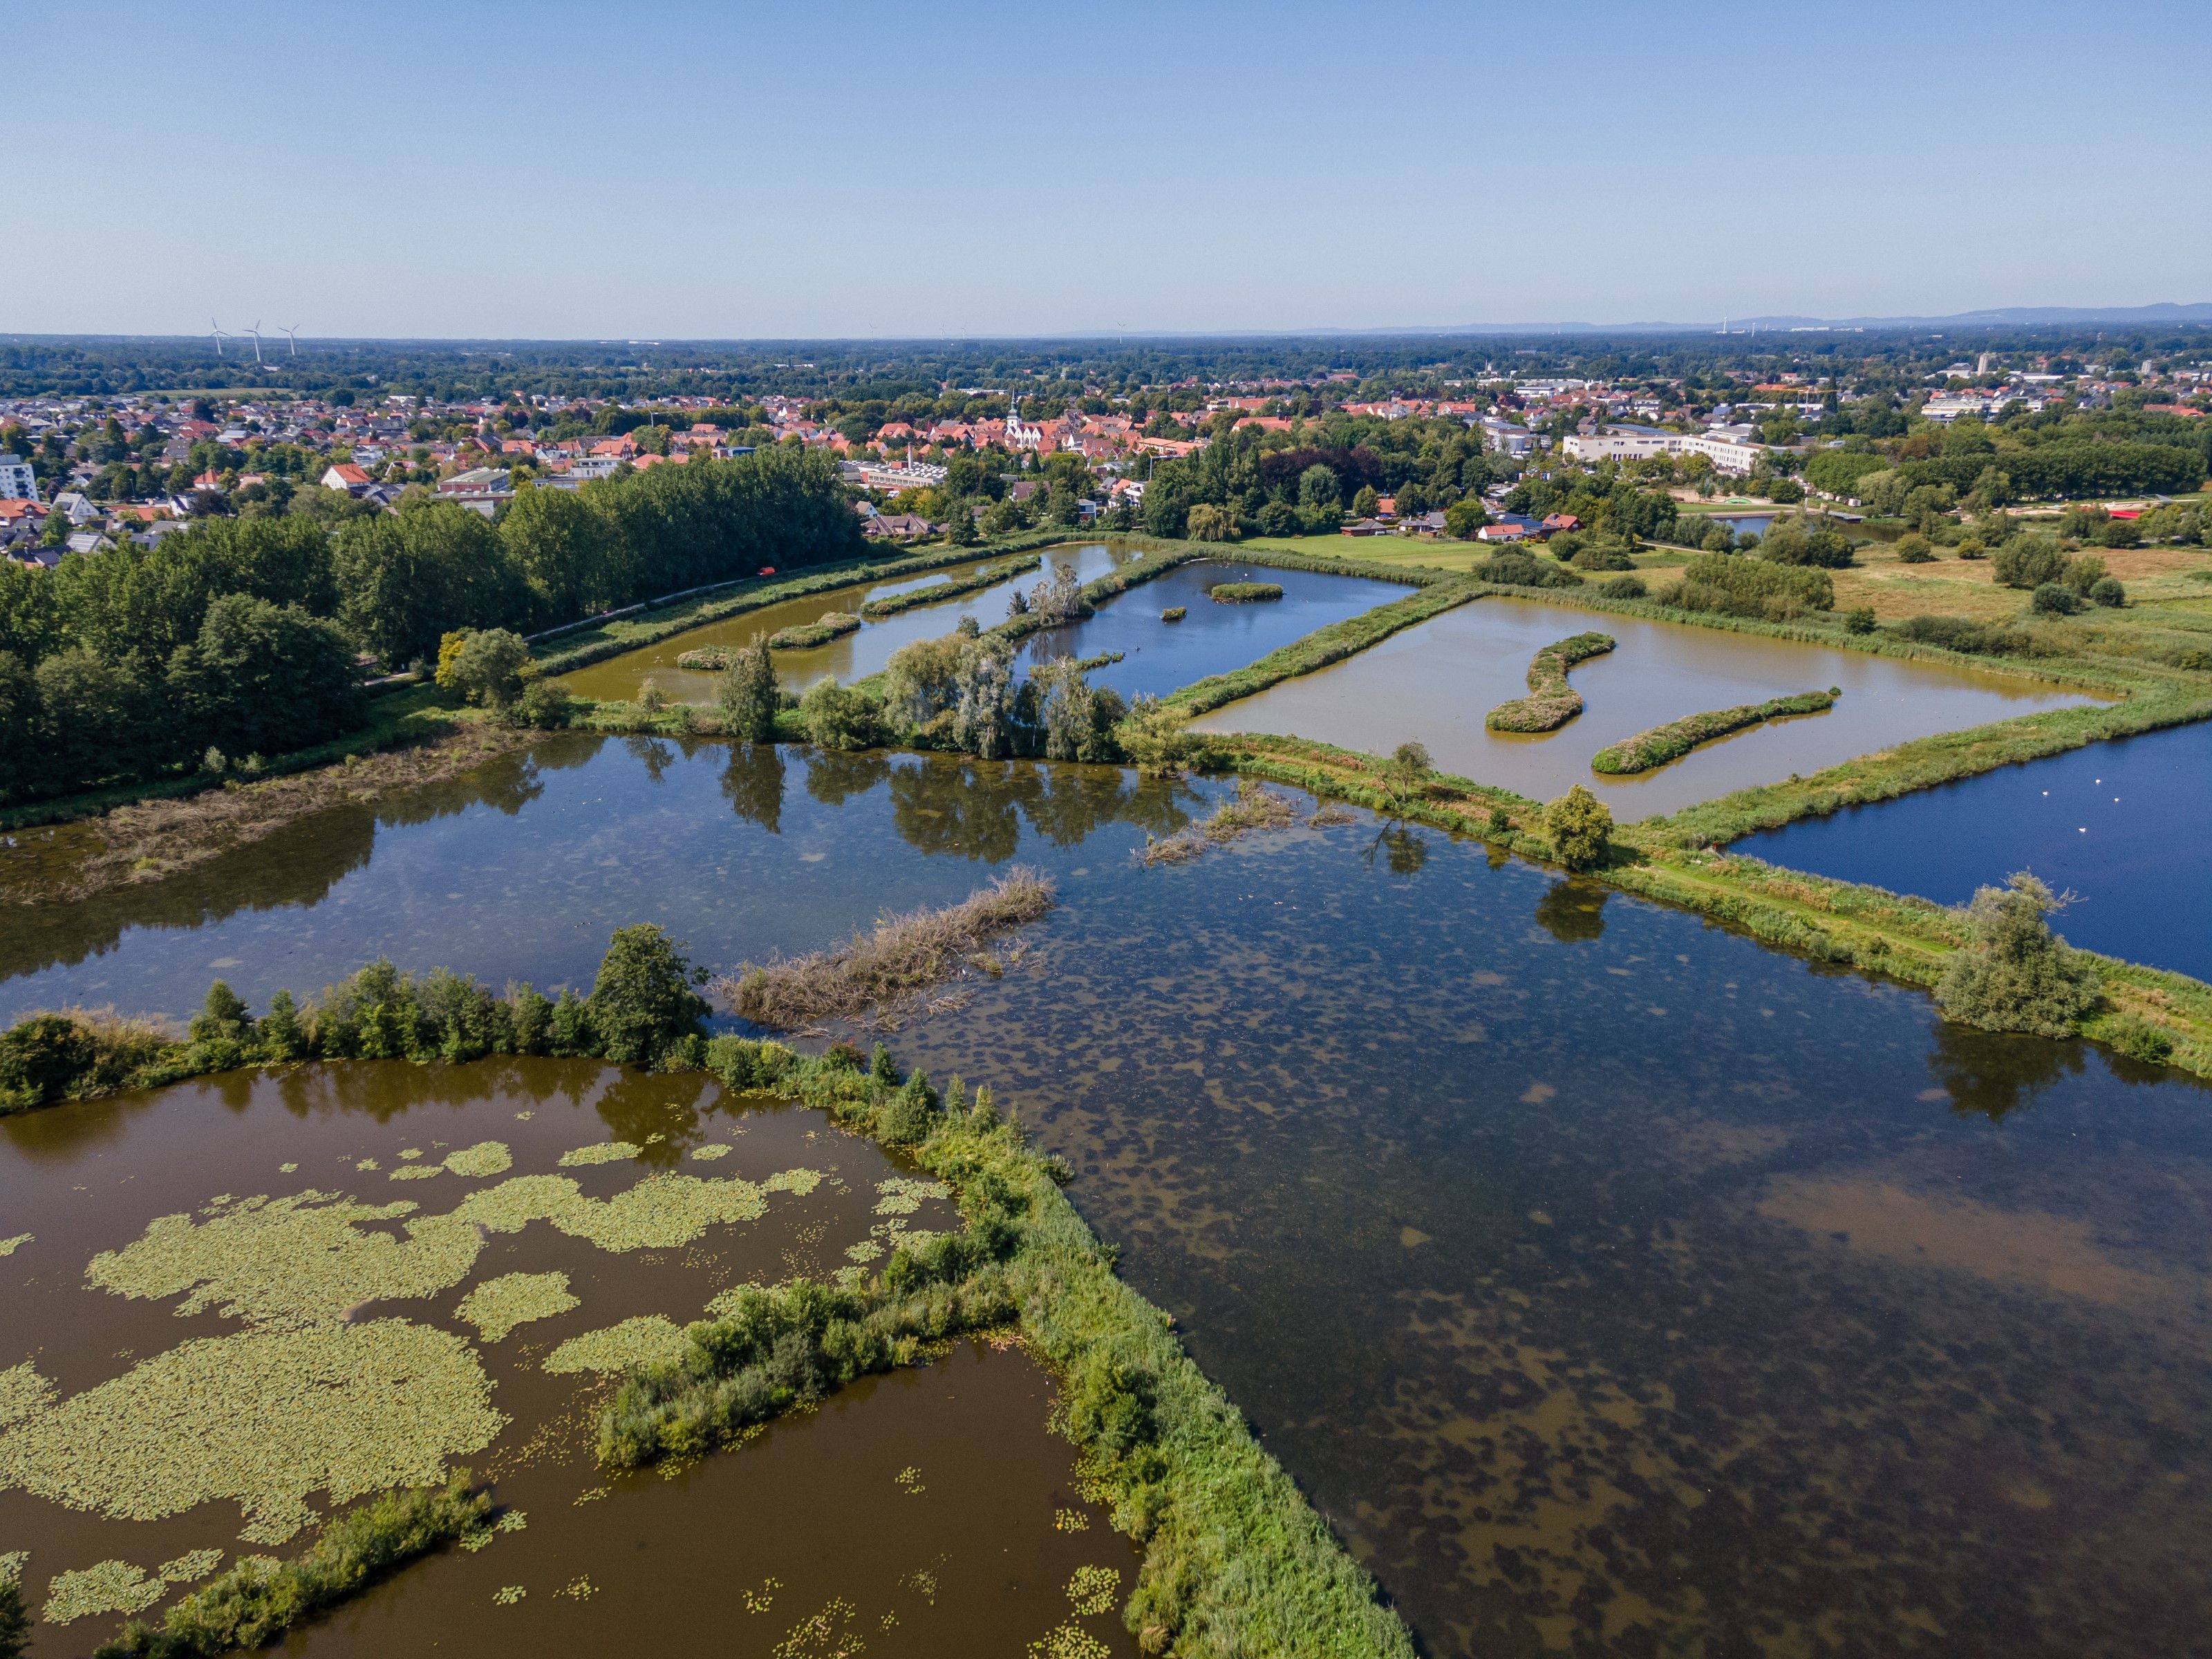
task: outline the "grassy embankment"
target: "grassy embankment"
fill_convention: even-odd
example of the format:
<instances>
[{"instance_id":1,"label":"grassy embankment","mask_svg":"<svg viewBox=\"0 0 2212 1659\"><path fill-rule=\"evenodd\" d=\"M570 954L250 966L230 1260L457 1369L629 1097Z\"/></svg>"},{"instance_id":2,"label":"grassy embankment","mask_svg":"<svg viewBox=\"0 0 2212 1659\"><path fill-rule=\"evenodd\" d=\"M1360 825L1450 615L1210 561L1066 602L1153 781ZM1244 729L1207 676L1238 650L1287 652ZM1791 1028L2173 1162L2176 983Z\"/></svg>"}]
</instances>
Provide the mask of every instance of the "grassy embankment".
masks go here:
<instances>
[{"instance_id":1,"label":"grassy embankment","mask_svg":"<svg viewBox=\"0 0 2212 1659\"><path fill-rule=\"evenodd\" d=\"M813 1402L854 1377L924 1360L963 1331L1012 1325L1060 1381L1057 1425L1078 1447L1079 1479L1146 1553L1124 1618L1145 1651L1225 1659L1259 1652L1336 1659L1413 1659L1408 1633L1291 1482L1171 1334L1171 1321L1115 1276L1112 1259L1060 1190L1066 1167L1029 1146L1019 1124L1001 1119L986 1090L937 1091L920 1073L902 1077L883 1049L869 1065L849 1046L806 1058L778 1043L702 1036L681 1005L689 968L635 928L619 933L590 998L552 1005L520 987L501 997L448 974L414 981L378 963L304 1009L276 999L258 1023L212 992L197 1037L185 1042L82 1016L37 1017L0 1036L0 1088L23 1109L253 1065L313 1057L459 1058L547 1052L649 1062L662 1072L706 1071L732 1090L794 1097L914 1160L951 1188L965 1224L960 1231L896 1247L880 1270L750 1291L725 1317L693 1323L680 1358L633 1371L601 1420L599 1450L605 1462L629 1468L737 1443L750 1425ZM441 1509L437 1494L393 1497L385 1520L342 1517L303 1558L212 1584L118 1650L126 1654L213 1654L269 1634L479 1521L484 1506L461 1487Z\"/></svg>"}]
</instances>

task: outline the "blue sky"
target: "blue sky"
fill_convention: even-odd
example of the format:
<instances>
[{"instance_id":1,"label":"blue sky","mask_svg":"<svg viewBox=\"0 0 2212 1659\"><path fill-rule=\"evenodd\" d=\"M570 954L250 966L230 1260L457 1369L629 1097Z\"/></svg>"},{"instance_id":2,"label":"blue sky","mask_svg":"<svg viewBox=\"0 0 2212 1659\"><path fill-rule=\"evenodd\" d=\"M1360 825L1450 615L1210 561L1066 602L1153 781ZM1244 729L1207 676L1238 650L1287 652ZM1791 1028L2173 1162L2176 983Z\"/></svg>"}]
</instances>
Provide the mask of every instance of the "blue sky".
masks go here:
<instances>
[{"instance_id":1,"label":"blue sky","mask_svg":"<svg viewBox=\"0 0 2212 1659\"><path fill-rule=\"evenodd\" d=\"M307 336L769 337L1271 329L1942 313L1985 306L2212 301L2212 134L2201 78L2212 53L2212 8L2195 3L1751 5L1182 4L717 4L35 5L0 3L11 70L12 179L30 198L0 246L0 331L167 332L298 323Z\"/></svg>"}]
</instances>

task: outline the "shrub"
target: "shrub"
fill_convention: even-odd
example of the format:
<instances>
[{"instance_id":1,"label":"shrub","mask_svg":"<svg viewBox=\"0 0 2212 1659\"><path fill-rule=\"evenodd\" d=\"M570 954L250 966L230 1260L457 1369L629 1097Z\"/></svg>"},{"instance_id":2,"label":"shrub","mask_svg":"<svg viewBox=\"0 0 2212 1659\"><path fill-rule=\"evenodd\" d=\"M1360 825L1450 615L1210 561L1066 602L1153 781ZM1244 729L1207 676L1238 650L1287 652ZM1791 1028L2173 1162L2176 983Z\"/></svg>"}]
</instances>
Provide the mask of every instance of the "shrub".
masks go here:
<instances>
[{"instance_id":1,"label":"shrub","mask_svg":"<svg viewBox=\"0 0 2212 1659\"><path fill-rule=\"evenodd\" d=\"M1613 821L1609 809L1579 783L1545 808L1543 820L1546 833L1560 863L1575 871L1589 867L1601 860Z\"/></svg>"},{"instance_id":2,"label":"shrub","mask_svg":"<svg viewBox=\"0 0 2212 1659\"><path fill-rule=\"evenodd\" d=\"M1562 556L1568 559L1577 569L1591 572L1613 572L1632 570L1633 566L1627 546L1620 541L1604 538L1591 538Z\"/></svg>"},{"instance_id":3,"label":"shrub","mask_svg":"<svg viewBox=\"0 0 2212 1659\"><path fill-rule=\"evenodd\" d=\"M1534 587L1569 587L1580 586L1583 579L1572 571L1543 561L1525 551L1510 549L1473 566L1471 573L1478 580L1500 585Z\"/></svg>"},{"instance_id":4,"label":"shrub","mask_svg":"<svg viewBox=\"0 0 2212 1659\"><path fill-rule=\"evenodd\" d=\"M2068 557L2056 538L2046 535L2023 533L2011 538L1997 549L1993 562L1993 574L1999 584L2028 591L2059 580L2067 568Z\"/></svg>"},{"instance_id":5,"label":"shrub","mask_svg":"<svg viewBox=\"0 0 2212 1659\"><path fill-rule=\"evenodd\" d=\"M1209 598L1218 603L1232 604L1263 602L1281 599L1285 590L1278 584L1258 581L1236 581L1214 584L1206 590Z\"/></svg>"},{"instance_id":6,"label":"shrub","mask_svg":"<svg viewBox=\"0 0 2212 1659\"><path fill-rule=\"evenodd\" d=\"M1947 1018L1990 1030L2016 1031L2051 1037L2071 1036L2098 1000L2092 966L2051 932L2045 917L2061 907L2062 901L2033 875L2022 871L2009 878L2007 888L1979 888L1966 911L1974 942L1954 953L1936 988L1936 1001Z\"/></svg>"},{"instance_id":7,"label":"shrub","mask_svg":"<svg viewBox=\"0 0 2212 1659\"><path fill-rule=\"evenodd\" d=\"M1926 537L1915 531L1904 536L1896 543L1896 558L1899 563L1914 564L1933 562L1936 556L1931 544Z\"/></svg>"},{"instance_id":8,"label":"shrub","mask_svg":"<svg viewBox=\"0 0 2212 1659\"><path fill-rule=\"evenodd\" d=\"M599 1036L605 1058L638 1064L656 1059L674 1043L697 1034L709 1006L693 988L706 981L706 971L690 963L658 926L640 924L615 930L587 1001L592 1025Z\"/></svg>"},{"instance_id":9,"label":"shrub","mask_svg":"<svg viewBox=\"0 0 2212 1659\"><path fill-rule=\"evenodd\" d=\"M2033 614L2047 616L2070 616L2081 610L2082 601L2071 588L2058 581L2045 581L2037 587L2032 595L2030 607Z\"/></svg>"},{"instance_id":10,"label":"shrub","mask_svg":"<svg viewBox=\"0 0 2212 1659\"><path fill-rule=\"evenodd\" d=\"M1157 776L1175 776L1202 763L1207 749L1204 738L1188 730L1188 714L1149 696L1139 695L1128 714L1115 728L1115 738L1125 757L1144 775Z\"/></svg>"},{"instance_id":11,"label":"shrub","mask_svg":"<svg viewBox=\"0 0 2212 1659\"><path fill-rule=\"evenodd\" d=\"M1910 617L1893 626L1893 630L1899 637L1968 654L2029 656L2039 654L2038 644L2027 631L1996 623L1984 623L1954 616L1923 615Z\"/></svg>"},{"instance_id":12,"label":"shrub","mask_svg":"<svg viewBox=\"0 0 2212 1659\"><path fill-rule=\"evenodd\" d=\"M2114 578L2106 576L2096 580L2087 591L2087 597L2094 604L2101 607L2117 608L2125 605L2126 597L2124 585Z\"/></svg>"},{"instance_id":13,"label":"shrub","mask_svg":"<svg viewBox=\"0 0 2212 1659\"><path fill-rule=\"evenodd\" d=\"M1848 539L1830 529L1817 527L1797 517L1778 521L1760 540L1759 556L1771 562L1786 566L1843 568L1853 563L1853 548Z\"/></svg>"},{"instance_id":14,"label":"shrub","mask_svg":"<svg viewBox=\"0 0 2212 1659\"><path fill-rule=\"evenodd\" d=\"M1161 614L1161 620L1164 623L1180 622L1187 616L1187 608L1182 606L1176 606L1164 609Z\"/></svg>"},{"instance_id":15,"label":"shrub","mask_svg":"<svg viewBox=\"0 0 2212 1659\"><path fill-rule=\"evenodd\" d=\"M871 746L878 738L879 706L858 689L841 687L833 675L811 687L799 702L799 714L807 740L823 749L854 751Z\"/></svg>"},{"instance_id":16,"label":"shrub","mask_svg":"<svg viewBox=\"0 0 2212 1659\"><path fill-rule=\"evenodd\" d=\"M2087 597L2097 582L2108 577L2108 568L2101 556L2074 556L2067 560L2058 579L2079 595Z\"/></svg>"},{"instance_id":17,"label":"shrub","mask_svg":"<svg viewBox=\"0 0 2212 1659\"><path fill-rule=\"evenodd\" d=\"M1832 611L1834 602L1832 580L1824 569L1779 564L1763 559L1711 553L1692 561L1680 581L1660 591L1659 602L1688 610L1771 620L1786 620L1811 612Z\"/></svg>"},{"instance_id":18,"label":"shrub","mask_svg":"<svg viewBox=\"0 0 2212 1659\"><path fill-rule=\"evenodd\" d=\"M1649 591L1644 582L1638 575L1628 574L1615 577L1598 585L1594 591L1597 596L1610 599L1639 599L1646 598Z\"/></svg>"},{"instance_id":19,"label":"shrub","mask_svg":"<svg viewBox=\"0 0 2212 1659\"><path fill-rule=\"evenodd\" d=\"M2137 1016L2122 1013L2106 1021L2098 1034L2100 1039L2126 1056L2148 1064L2160 1065L2171 1060L2174 1044L2166 1031Z\"/></svg>"},{"instance_id":20,"label":"shrub","mask_svg":"<svg viewBox=\"0 0 2212 1659\"><path fill-rule=\"evenodd\" d=\"M1845 613L1844 617L1844 625L1847 633L1862 635L1874 633L1876 626L1875 615L1870 607L1857 607Z\"/></svg>"},{"instance_id":21,"label":"shrub","mask_svg":"<svg viewBox=\"0 0 2212 1659\"><path fill-rule=\"evenodd\" d=\"M473 704L501 709L522 692L525 672L530 662L529 648L520 635L506 629L452 631L443 635L439 650L434 683Z\"/></svg>"},{"instance_id":22,"label":"shrub","mask_svg":"<svg viewBox=\"0 0 2212 1659\"><path fill-rule=\"evenodd\" d=\"M501 712L499 723L510 727L549 730L565 729L574 719L576 702L565 689L551 681L530 674L516 698Z\"/></svg>"}]
</instances>

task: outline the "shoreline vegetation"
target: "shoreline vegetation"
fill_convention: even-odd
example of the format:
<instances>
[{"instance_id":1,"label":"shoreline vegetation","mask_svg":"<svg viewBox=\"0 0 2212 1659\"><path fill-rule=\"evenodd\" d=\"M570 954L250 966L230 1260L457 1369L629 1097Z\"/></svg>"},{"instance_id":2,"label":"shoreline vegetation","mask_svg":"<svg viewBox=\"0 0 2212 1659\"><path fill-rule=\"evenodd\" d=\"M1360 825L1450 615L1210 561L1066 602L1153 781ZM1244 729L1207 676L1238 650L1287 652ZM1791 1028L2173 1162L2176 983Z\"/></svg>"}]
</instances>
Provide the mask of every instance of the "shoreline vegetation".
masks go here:
<instances>
[{"instance_id":1,"label":"shoreline vegetation","mask_svg":"<svg viewBox=\"0 0 2212 1659\"><path fill-rule=\"evenodd\" d=\"M929 606L987 589L1013 577L1037 569L1042 564L1043 556L1040 553L982 568L964 578L951 578L904 592L872 599L862 605L860 614L866 621L879 621L915 608Z\"/></svg>"},{"instance_id":2,"label":"shoreline vegetation","mask_svg":"<svg viewBox=\"0 0 2212 1659\"><path fill-rule=\"evenodd\" d=\"M1007 965L983 947L988 939L1038 921L1056 903L1054 884L1031 868L1017 865L957 904L884 916L868 933L857 931L843 945L763 964L747 963L718 984L725 1002L743 1018L771 1030L800 1032L830 1019L869 1018L884 1025L937 987L971 971L996 975Z\"/></svg>"},{"instance_id":3,"label":"shoreline vegetation","mask_svg":"<svg viewBox=\"0 0 2212 1659\"><path fill-rule=\"evenodd\" d=\"M1485 725L1489 730L1518 733L1540 733L1558 729L1583 712L1584 699L1568 684L1567 672L1578 664L1616 649L1616 639L1601 632L1591 631L1567 637L1540 649L1532 657L1525 678L1530 696L1498 704L1486 714Z\"/></svg>"},{"instance_id":4,"label":"shoreline vegetation","mask_svg":"<svg viewBox=\"0 0 2212 1659\"><path fill-rule=\"evenodd\" d=\"M1698 713L1646 730L1596 751L1590 761L1592 770L1605 775L1632 775L1653 769L1689 754L1698 745L1773 720L1823 713L1832 708L1841 695L1838 689L1771 698L1762 702Z\"/></svg>"},{"instance_id":5,"label":"shoreline vegetation","mask_svg":"<svg viewBox=\"0 0 2212 1659\"><path fill-rule=\"evenodd\" d=\"M1626 891L1705 916L1735 932L1823 963L1855 967L1934 992L1953 959L1978 943L1968 912L1874 887L1796 872L1702 844L1682 845L1672 820L1656 818L1609 829L1596 860L1579 866L1584 874ZM1408 790L1392 761L1298 738L1246 733L1212 738L1218 763L1243 776L1270 781L1485 841L1541 862L1565 863L1545 827L1547 808L1510 791L1433 772ZM2171 1066L2212 1079L2212 985L2178 973L2076 951L2095 975L2100 1003L2077 1023L2077 1033L2136 1060Z\"/></svg>"},{"instance_id":6,"label":"shoreline vegetation","mask_svg":"<svg viewBox=\"0 0 2212 1659\"><path fill-rule=\"evenodd\" d=\"M1145 1553L1123 1617L1143 1652L1231 1659L1257 1652L1348 1659L1414 1659L1408 1631L1218 1388L1206 1377L1172 1333L1172 1320L1115 1276L1114 1261L1061 1190L1067 1166L1031 1147L1021 1126L956 1079L942 1092L878 1048L871 1060L845 1042L806 1057L778 1042L704 1034L696 969L654 927L618 929L588 997L550 1003L523 986L500 995L442 969L417 980L374 963L301 1008L281 993L257 1018L218 981L185 1041L166 1039L128 1068L110 1064L102 1031L76 1015L33 1016L0 1036L0 1078L17 1106L41 1105L249 1066L354 1057L460 1061L501 1053L568 1054L712 1075L732 1091L794 1098L904 1156L951 1188L963 1229L895 1248L881 1269L750 1291L721 1318L693 1323L679 1358L631 1370L601 1419L598 1449L604 1462L629 1468L730 1443L746 1426L816 1401L855 1376L927 1361L962 1331L1012 1327L1054 1375L1061 1395L1054 1425L1078 1448L1079 1478ZM210 1655L264 1638L483 1521L487 1502L459 1474L443 1492L398 1493L331 1522L318 1544L293 1563L235 1570L113 1649L118 1656Z\"/></svg>"}]
</instances>

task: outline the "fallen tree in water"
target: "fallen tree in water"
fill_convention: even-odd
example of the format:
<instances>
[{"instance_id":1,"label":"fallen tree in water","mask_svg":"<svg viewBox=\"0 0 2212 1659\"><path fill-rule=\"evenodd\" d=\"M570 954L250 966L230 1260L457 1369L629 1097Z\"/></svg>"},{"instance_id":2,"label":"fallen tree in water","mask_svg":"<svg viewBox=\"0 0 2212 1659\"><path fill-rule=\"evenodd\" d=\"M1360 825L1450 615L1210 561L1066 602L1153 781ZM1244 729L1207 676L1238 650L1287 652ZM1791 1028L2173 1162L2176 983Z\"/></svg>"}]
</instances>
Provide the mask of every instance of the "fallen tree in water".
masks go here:
<instances>
[{"instance_id":1,"label":"fallen tree in water","mask_svg":"<svg viewBox=\"0 0 2212 1659\"><path fill-rule=\"evenodd\" d=\"M1647 771L1687 754L1697 745L1773 719L1824 712L1832 707L1841 692L1833 688L1691 715L1645 731L1592 756L1591 769L1602 775L1619 775Z\"/></svg>"},{"instance_id":2,"label":"fallen tree in water","mask_svg":"<svg viewBox=\"0 0 2212 1659\"><path fill-rule=\"evenodd\" d=\"M956 905L884 916L870 933L857 933L843 945L787 960L746 965L720 983L721 994L736 1012L755 1024L781 1030L799 1030L824 1020L889 1014L925 992L971 969L996 973L1001 965L981 948L989 938L1032 922L1048 912L1056 900L1052 880L1026 866L1016 866Z\"/></svg>"},{"instance_id":3,"label":"fallen tree in water","mask_svg":"<svg viewBox=\"0 0 2212 1659\"><path fill-rule=\"evenodd\" d=\"M1487 712L1485 724L1489 730L1529 734L1555 730L1582 713L1583 698L1569 686L1566 672L1577 664L1614 649L1617 642L1612 636L1593 630L1560 640L1537 651L1532 659L1525 678L1531 696L1502 703Z\"/></svg>"}]
</instances>

